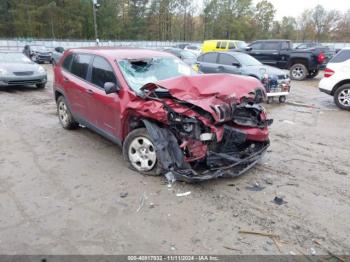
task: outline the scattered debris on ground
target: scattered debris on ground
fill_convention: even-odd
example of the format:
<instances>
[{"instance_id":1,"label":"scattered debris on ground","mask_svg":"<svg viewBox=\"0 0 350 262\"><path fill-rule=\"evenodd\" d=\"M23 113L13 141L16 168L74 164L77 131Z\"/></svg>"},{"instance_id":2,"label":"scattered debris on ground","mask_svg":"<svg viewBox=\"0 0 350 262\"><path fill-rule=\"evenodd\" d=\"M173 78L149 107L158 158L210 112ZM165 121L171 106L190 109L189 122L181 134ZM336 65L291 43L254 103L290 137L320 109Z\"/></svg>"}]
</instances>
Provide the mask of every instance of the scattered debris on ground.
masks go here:
<instances>
[{"instance_id":1,"label":"scattered debris on ground","mask_svg":"<svg viewBox=\"0 0 350 262\"><path fill-rule=\"evenodd\" d=\"M273 198L273 203L277 204L278 205L282 205L287 203L289 202L284 201L283 197L279 196L275 196L274 200Z\"/></svg>"},{"instance_id":2,"label":"scattered debris on ground","mask_svg":"<svg viewBox=\"0 0 350 262\"><path fill-rule=\"evenodd\" d=\"M190 195L191 193L191 191L187 191L189 192L177 193L176 195L177 197L181 197Z\"/></svg>"}]
</instances>

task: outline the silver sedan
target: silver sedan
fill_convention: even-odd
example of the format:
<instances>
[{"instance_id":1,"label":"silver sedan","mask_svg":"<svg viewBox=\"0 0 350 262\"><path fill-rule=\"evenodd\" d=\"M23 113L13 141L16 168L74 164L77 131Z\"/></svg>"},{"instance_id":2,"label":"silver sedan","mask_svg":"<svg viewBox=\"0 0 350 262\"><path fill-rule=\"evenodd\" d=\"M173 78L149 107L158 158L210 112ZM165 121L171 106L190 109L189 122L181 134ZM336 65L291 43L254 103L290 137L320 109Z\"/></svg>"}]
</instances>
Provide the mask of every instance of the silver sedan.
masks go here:
<instances>
[{"instance_id":1,"label":"silver sedan","mask_svg":"<svg viewBox=\"0 0 350 262\"><path fill-rule=\"evenodd\" d=\"M34 85L38 88L44 88L46 84L47 80L47 73L45 69L41 66L33 62L21 52L7 51L0 51L0 86L23 86Z\"/></svg>"}]
</instances>

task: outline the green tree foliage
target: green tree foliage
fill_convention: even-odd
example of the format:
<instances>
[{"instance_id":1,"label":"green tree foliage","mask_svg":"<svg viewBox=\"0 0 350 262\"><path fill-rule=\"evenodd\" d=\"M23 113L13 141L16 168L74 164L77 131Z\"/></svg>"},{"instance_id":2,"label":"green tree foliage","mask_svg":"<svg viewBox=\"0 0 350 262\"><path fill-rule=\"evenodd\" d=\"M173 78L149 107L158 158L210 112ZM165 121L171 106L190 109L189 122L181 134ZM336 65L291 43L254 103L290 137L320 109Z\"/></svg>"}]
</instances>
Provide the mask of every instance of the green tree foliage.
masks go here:
<instances>
[{"instance_id":1,"label":"green tree foliage","mask_svg":"<svg viewBox=\"0 0 350 262\"><path fill-rule=\"evenodd\" d=\"M262 2L257 3L256 8L255 14L253 19L255 27L258 29L256 35L259 38L265 38L270 36L269 34L270 30L276 11L271 3L265 0L260 1Z\"/></svg>"},{"instance_id":2,"label":"green tree foliage","mask_svg":"<svg viewBox=\"0 0 350 262\"><path fill-rule=\"evenodd\" d=\"M312 40L319 41L329 41L333 39L340 41L350 41L350 28L349 11L342 13L332 10L326 10L318 4L314 9L306 10L298 17L284 17L279 21L275 20L276 9L268 0L261 0L254 5L252 0L203 0L199 1L187 0L99 0L100 4L97 14L98 35L100 39L153 40L201 41L205 39L240 39L248 41L260 38L286 38L298 41ZM95 38L93 23L93 15L92 0L0 0L0 37L46 38L59 39L91 39Z\"/></svg>"}]
</instances>

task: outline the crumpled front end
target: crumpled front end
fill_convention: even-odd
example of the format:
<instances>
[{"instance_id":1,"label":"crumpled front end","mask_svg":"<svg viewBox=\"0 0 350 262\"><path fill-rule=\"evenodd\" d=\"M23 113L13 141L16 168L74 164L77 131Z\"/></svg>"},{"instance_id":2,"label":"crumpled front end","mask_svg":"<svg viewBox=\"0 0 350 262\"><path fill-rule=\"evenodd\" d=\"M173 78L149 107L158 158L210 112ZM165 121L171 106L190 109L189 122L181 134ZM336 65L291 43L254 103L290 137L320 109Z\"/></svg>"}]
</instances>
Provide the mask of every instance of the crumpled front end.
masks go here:
<instances>
[{"instance_id":1,"label":"crumpled front end","mask_svg":"<svg viewBox=\"0 0 350 262\"><path fill-rule=\"evenodd\" d=\"M207 82L206 89L199 89L199 79L190 79L177 79L177 85L164 83L160 86L155 84L145 86L145 99L155 101L161 104L167 119L161 122L149 115L147 119L143 118L144 123L155 144L158 159L168 179L190 182L198 182L218 178L238 177L258 163L269 146L268 127L273 121L267 119L265 110L260 103L264 98L265 93L259 81L249 83L256 88L247 88L239 95L233 95L228 88L225 92L212 94L217 90ZM197 86L197 95L185 91L186 83ZM226 82L221 82L222 86L226 86L228 82L232 83L230 78L225 78ZM169 92L158 92L161 88L168 89Z\"/></svg>"},{"instance_id":2,"label":"crumpled front end","mask_svg":"<svg viewBox=\"0 0 350 262\"><path fill-rule=\"evenodd\" d=\"M187 151L187 157L184 149L179 145L175 135L167 128L163 128L152 122L145 120L145 124L149 133L154 140L156 148L159 154L159 159L166 174L167 179L173 181L182 181L190 183L200 182L218 178L228 178L237 177L243 174L257 164L269 146L269 140L261 142L246 141L246 135L229 126L224 126L224 130L223 140L219 143L210 143L206 144L202 142L197 147L191 148L198 151ZM196 162L188 161L196 155L198 158Z\"/></svg>"},{"instance_id":3,"label":"crumpled front end","mask_svg":"<svg viewBox=\"0 0 350 262\"><path fill-rule=\"evenodd\" d=\"M236 177L241 175L258 163L269 146L268 131L267 127L272 121L265 118L265 114L259 106L253 109L248 105L249 113L245 112L246 108L242 112L238 111L234 119L227 120L217 124L205 124L197 118L192 118L172 112L168 114L168 125L160 125L154 121L144 120L145 125L150 135L153 139L159 156L159 160L164 171L171 180L176 180L188 182L198 182L218 178L223 178ZM253 113L249 112L254 109Z\"/></svg>"}]
</instances>

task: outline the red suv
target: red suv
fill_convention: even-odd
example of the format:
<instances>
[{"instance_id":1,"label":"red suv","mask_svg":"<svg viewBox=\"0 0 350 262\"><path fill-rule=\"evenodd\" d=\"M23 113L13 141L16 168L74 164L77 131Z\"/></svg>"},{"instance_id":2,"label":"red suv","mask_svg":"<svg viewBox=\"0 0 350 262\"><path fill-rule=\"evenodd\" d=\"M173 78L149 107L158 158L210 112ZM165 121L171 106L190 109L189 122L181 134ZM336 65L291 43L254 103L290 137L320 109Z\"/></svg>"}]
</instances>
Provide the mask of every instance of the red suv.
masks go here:
<instances>
[{"instance_id":1,"label":"red suv","mask_svg":"<svg viewBox=\"0 0 350 262\"><path fill-rule=\"evenodd\" d=\"M55 68L54 91L60 123L67 129L77 128L80 123L123 147L123 155L131 168L145 174L159 175L166 174L167 178L191 182L196 182L214 178L239 176L257 163L269 145L268 126L273 121L267 119L264 109L260 104L265 96L263 85L255 78L225 74L198 74L180 60L171 54L152 50L104 48L84 48L67 50Z\"/></svg>"}]
</instances>

